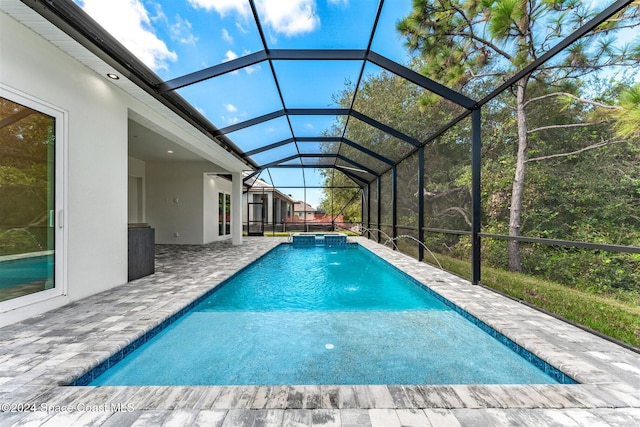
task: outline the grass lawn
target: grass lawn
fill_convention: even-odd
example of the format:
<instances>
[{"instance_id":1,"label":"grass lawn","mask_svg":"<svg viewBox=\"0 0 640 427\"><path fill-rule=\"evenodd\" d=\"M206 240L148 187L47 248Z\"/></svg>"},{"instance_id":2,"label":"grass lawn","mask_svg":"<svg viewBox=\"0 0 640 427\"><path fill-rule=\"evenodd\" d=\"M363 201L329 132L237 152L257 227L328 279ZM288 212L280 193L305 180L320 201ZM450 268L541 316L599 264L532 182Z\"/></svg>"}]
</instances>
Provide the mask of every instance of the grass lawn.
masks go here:
<instances>
[{"instance_id":1,"label":"grass lawn","mask_svg":"<svg viewBox=\"0 0 640 427\"><path fill-rule=\"evenodd\" d=\"M498 269L483 267L482 272L482 284L488 287L587 327L635 347L640 348L640 293L629 291L620 291L616 293L604 294L595 294L568 287L560 284L539 279L519 273L514 273ZM440 255L438 258L444 269L470 279L470 263L456 259Z\"/></svg>"}]
</instances>

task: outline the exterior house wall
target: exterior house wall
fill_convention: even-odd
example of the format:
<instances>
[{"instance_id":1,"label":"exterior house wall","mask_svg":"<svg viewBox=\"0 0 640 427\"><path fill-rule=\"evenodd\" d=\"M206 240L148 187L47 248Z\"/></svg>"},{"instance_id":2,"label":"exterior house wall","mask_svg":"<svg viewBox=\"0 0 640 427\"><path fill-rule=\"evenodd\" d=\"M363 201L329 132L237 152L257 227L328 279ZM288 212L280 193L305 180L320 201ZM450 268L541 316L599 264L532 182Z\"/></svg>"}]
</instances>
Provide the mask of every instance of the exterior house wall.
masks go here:
<instances>
[{"instance_id":1,"label":"exterior house wall","mask_svg":"<svg viewBox=\"0 0 640 427\"><path fill-rule=\"evenodd\" d=\"M146 222L146 216L145 212L146 204L146 191L146 165L144 161L130 157L128 159L128 223L141 223Z\"/></svg>"},{"instance_id":2,"label":"exterior house wall","mask_svg":"<svg viewBox=\"0 0 640 427\"><path fill-rule=\"evenodd\" d=\"M203 244L217 239L218 192L221 184L214 187L204 174L211 172L213 165L207 162L147 162L147 221L156 231L156 243L173 244ZM231 183L223 189L230 194ZM219 178L215 181L224 181Z\"/></svg>"},{"instance_id":3,"label":"exterior house wall","mask_svg":"<svg viewBox=\"0 0 640 427\"><path fill-rule=\"evenodd\" d=\"M62 217L64 250L56 252L56 271L64 273L62 283L56 282L56 289L64 289L62 294L24 304L20 302L9 307L0 303L0 325L12 323L114 287L127 282L128 261L127 257L128 223L130 219L143 220L156 228L159 243L204 243L204 215L205 217L203 173L212 171L232 173L240 179L244 165L163 106L152 100L142 90L129 95L125 79L113 83L104 75L84 65L6 13L4 8L0 13L0 88L64 112L66 126L64 136L58 135L57 147L65 146L65 179L56 183L57 194L63 194L65 203L55 209L63 211ZM166 164L162 165L128 158L128 122L131 118L202 157L203 161L195 165ZM28 18L29 22L50 37L62 40L65 36L49 22L41 22L27 6L18 2L10 2L11 10ZM128 178L143 178L144 185L135 184L137 200L142 199L135 209L129 209L129 191L134 185ZM242 244L241 234L233 243ZM169 177L185 181L172 183ZM87 58L93 55L85 50Z\"/></svg>"},{"instance_id":4,"label":"exterior house wall","mask_svg":"<svg viewBox=\"0 0 640 427\"><path fill-rule=\"evenodd\" d=\"M68 138L64 142L61 137L57 144L66 144L67 158L64 221L66 254L58 254L57 261L59 269L66 262L66 294L25 307L0 314L0 323L9 323L113 287L127 281L127 102L123 92L83 66L4 13L0 13L0 81L4 87L66 112Z\"/></svg>"}]
</instances>

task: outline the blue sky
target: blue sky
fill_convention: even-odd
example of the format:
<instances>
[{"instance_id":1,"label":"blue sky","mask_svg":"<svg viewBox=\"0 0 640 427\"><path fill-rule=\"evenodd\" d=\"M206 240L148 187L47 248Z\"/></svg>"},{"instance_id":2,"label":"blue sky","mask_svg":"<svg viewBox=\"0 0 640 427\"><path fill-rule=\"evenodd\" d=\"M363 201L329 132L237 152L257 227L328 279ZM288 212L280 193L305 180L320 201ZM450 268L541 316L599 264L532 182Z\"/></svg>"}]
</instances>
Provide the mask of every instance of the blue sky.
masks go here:
<instances>
[{"instance_id":1,"label":"blue sky","mask_svg":"<svg viewBox=\"0 0 640 427\"><path fill-rule=\"evenodd\" d=\"M264 49L247 0L74 0L94 19L163 79L168 80ZM366 49L378 6L378 0L255 0L269 49ZM220 129L283 108L268 62L253 66L177 90L180 94ZM335 107L334 96L344 88L346 83L356 81L362 65L360 61L275 61L273 65L279 79L286 108L322 108ZM383 12L372 49L398 62L405 62L406 58L401 39L395 31L395 22L410 12L411 0L389 0ZM244 151L292 137L287 121L283 118L228 135ZM318 171L305 168L303 180L301 171L285 169L271 172L276 186L322 185ZM292 125L297 136L317 136L329 128L334 117L292 117ZM319 190L307 190L306 200L316 207L319 201ZM262 159L275 160L276 153L264 153ZM293 196L303 199L303 191L291 189Z\"/></svg>"},{"instance_id":2,"label":"blue sky","mask_svg":"<svg viewBox=\"0 0 640 427\"><path fill-rule=\"evenodd\" d=\"M161 78L168 80L263 50L263 45L248 0L73 0ZM362 66L362 61L273 61L273 71L277 74L284 105L279 95L269 63L265 62L176 90L217 127L221 129L266 114L288 108L335 108L335 97L348 83L355 84ZM378 0L254 0L268 49L366 49L378 7ZM290 116L290 123L283 117L232 133L227 135L245 152L293 137L291 127L296 136L318 136L329 129L335 118L330 116ZM409 58L394 24L411 12L412 0L386 0L372 45L372 50L401 64L406 64ZM280 188L287 186L323 186L318 170L270 169L274 185ZM257 154L254 159L259 164L266 164L296 153L295 144ZM306 200L314 206L318 205L320 190L308 190ZM600 11L613 0L593 0L590 5ZM302 190L292 189L287 192L302 200L306 197ZM365 74L382 72L379 67L368 65ZM306 144L305 149L313 150L312 144Z\"/></svg>"}]
</instances>

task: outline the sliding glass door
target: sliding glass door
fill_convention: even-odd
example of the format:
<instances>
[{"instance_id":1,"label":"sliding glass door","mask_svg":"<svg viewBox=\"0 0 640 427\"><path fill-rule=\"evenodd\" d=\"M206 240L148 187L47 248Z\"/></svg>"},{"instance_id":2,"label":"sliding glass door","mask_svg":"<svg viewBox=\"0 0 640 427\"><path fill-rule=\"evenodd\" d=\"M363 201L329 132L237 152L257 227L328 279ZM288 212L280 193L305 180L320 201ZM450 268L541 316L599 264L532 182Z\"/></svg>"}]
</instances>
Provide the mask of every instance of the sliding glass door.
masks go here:
<instances>
[{"instance_id":1,"label":"sliding glass door","mask_svg":"<svg viewBox=\"0 0 640 427\"><path fill-rule=\"evenodd\" d=\"M0 302L54 289L58 286L55 279L56 259L56 140L60 117L40 111L38 106L16 97L11 99L0 95Z\"/></svg>"},{"instance_id":2,"label":"sliding glass door","mask_svg":"<svg viewBox=\"0 0 640 427\"><path fill-rule=\"evenodd\" d=\"M218 214L218 218L219 236L224 236L230 234L230 223L231 195L223 193L218 193L218 206L219 210Z\"/></svg>"}]
</instances>

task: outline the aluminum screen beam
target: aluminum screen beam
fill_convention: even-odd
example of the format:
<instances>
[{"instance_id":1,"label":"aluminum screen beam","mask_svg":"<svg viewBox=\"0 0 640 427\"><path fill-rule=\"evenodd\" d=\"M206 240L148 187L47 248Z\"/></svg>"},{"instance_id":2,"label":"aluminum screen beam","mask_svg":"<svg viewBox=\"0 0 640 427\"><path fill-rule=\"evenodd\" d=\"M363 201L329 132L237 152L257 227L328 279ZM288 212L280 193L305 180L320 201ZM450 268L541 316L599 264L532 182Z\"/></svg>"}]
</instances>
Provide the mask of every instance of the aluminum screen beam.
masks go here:
<instances>
[{"instance_id":1,"label":"aluminum screen beam","mask_svg":"<svg viewBox=\"0 0 640 427\"><path fill-rule=\"evenodd\" d=\"M293 116L316 115L321 116L344 115L350 115L384 132L416 147L420 145L420 141L405 134L355 110L343 109L319 108L321 109L284 109L273 112L220 129L217 131L219 135L224 135L275 119L280 117L289 116Z\"/></svg>"},{"instance_id":2,"label":"aluminum screen beam","mask_svg":"<svg viewBox=\"0 0 640 427\"><path fill-rule=\"evenodd\" d=\"M259 166L259 169L290 167L300 167L297 165L283 165L281 164L298 158L302 159L317 158L338 159L343 160L364 173L370 174L377 177L379 173L349 158L339 154L329 154L321 153L319 154L298 154L290 156ZM341 165L322 165L327 166L341 168ZM306 165L309 166L320 166L318 165Z\"/></svg>"},{"instance_id":3,"label":"aluminum screen beam","mask_svg":"<svg viewBox=\"0 0 640 427\"><path fill-rule=\"evenodd\" d=\"M218 131L220 135L224 135L256 125L261 123L281 117L285 116L286 114L285 110L283 109L270 113L242 122L223 128Z\"/></svg>"},{"instance_id":4,"label":"aluminum screen beam","mask_svg":"<svg viewBox=\"0 0 640 427\"><path fill-rule=\"evenodd\" d=\"M338 170L339 170L357 184L360 189L367 185L367 182L361 177L347 170L342 170L338 168ZM336 169L335 165L334 167L333 165L332 169Z\"/></svg>"},{"instance_id":5,"label":"aluminum screen beam","mask_svg":"<svg viewBox=\"0 0 640 427\"><path fill-rule=\"evenodd\" d=\"M370 156L391 166L395 163L391 160L355 142L354 142L347 138L340 138L340 142L341 142Z\"/></svg>"},{"instance_id":6,"label":"aluminum screen beam","mask_svg":"<svg viewBox=\"0 0 640 427\"><path fill-rule=\"evenodd\" d=\"M404 141L416 147L420 146L420 141L405 134L389 126L383 124L355 110L353 110L350 115L366 123L379 129L386 133Z\"/></svg>"},{"instance_id":7,"label":"aluminum screen beam","mask_svg":"<svg viewBox=\"0 0 640 427\"><path fill-rule=\"evenodd\" d=\"M260 51L219 64L163 82L158 87L159 93L164 93L175 90L212 78L232 72L237 71L264 61L268 59L268 54L264 51Z\"/></svg>"},{"instance_id":8,"label":"aluminum screen beam","mask_svg":"<svg viewBox=\"0 0 640 427\"><path fill-rule=\"evenodd\" d=\"M276 185L276 189L302 189L307 188L307 189L311 188L320 189L324 188L341 189L357 189L362 187L357 185L353 185L347 186L349 185L329 186L317 186L319 185L311 186L313 185L306 186L302 185L294 186ZM286 168L303 168L300 166L286 166ZM311 168L310 166L306 169ZM331 168L333 166L328 166Z\"/></svg>"},{"instance_id":9,"label":"aluminum screen beam","mask_svg":"<svg viewBox=\"0 0 640 427\"><path fill-rule=\"evenodd\" d=\"M292 138L288 138L278 142L264 146L261 147L253 150L248 151L244 153L244 156L248 157L266 151L283 146L296 141L296 139ZM299 137L297 140L300 140Z\"/></svg>"},{"instance_id":10,"label":"aluminum screen beam","mask_svg":"<svg viewBox=\"0 0 640 427\"><path fill-rule=\"evenodd\" d=\"M250 156L282 146L294 142L340 142L342 138L336 137L298 137L294 138L288 138L281 141L248 151L244 154L247 156Z\"/></svg>"},{"instance_id":11,"label":"aluminum screen beam","mask_svg":"<svg viewBox=\"0 0 640 427\"><path fill-rule=\"evenodd\" d=\"M534 71L539 67L547 62L566 48L596 28L609 18L631 4L635 0L618 0L572 33L534 61L526 66L520 71L507 80L479 102L478 105L482 106L495 98L526 75Z\"/></svg>"},{"instance_id":12,"label":"aluminum screen beam","mask_svg":"<svg viewBox=\"0 0 640 427\"><path fill-rule=\"evenodd\" d=\"M269 145L245 152L244 155L248 157L266 151L286 145L293 142L340 142L345 144L388 165L392 166L395 162L381 155L346 138L340 137L297 137L295 138L289 138Z\"/></svg>"},{"instance_id":13,"label":"aluminum screen beam","mask_svg":"<svg viewBox=\"0 0 640 427\"><path fill-rule=\"evenodd\" d=\"M343 155L338 154L337 153L336 158L344 161L350 164L356 168L360 170L368 173L374 176L378 176L380 174L379 173ZM338 165L335 166L338 168L344 168L344 166Z\"/></svg>"},{"instance_id":14,"label":"aluminum screen beam","mask_svg":"<svg viewBox=\"0 0 640 427\"><path fill-rule=\"evenodd\" d=\"M296 108L294 109L285 109L286 114L294 116L311 115L325 116L340 115L348 115L350 112L350 110L345 108Z\"/></svg>"},{"instance_id":15,"label":"aluminum screen beam","mask_svg":"<svg viewBox=\"0 0 640 427\"><path fill-rule=\"evenodd\" d=\"M270 49L268 55L268 59L273 60L357 60L364 61L367 57L367 51L363 49Z\"/></svg>"},{"instance_id":16,"label":"aluminum screen beam","mask_svg":"<svg viewBox=\"0 0 640 427\"><path fill-rule=\"evenodd\" d=\"M269 166L281 169L293 169L297 168L310 169L333 169L337 167L333 165L277 165L275 166ZM336 168L346 175L357 184L357 187L326 187L327 188L362 188L368 184L368 182L362 178L355 174L347 170L340 170L340 168ZM306 186L302 188L326 188L324 187ZM295 188L297 187L292 187L280 186L280 188Z\"/></svg>"},{"instance_id":17,"label":"aluminum screen beam","mask_svg":"<svg viewBox=\"0 0 640 427\"><path fill-rule=\"evenodd\" d=\"M300 157L299 153L295 155L289 156L285 158L284 158L259 166L260 167L258 168L263 170L272 167L285 167L289 166L294 167L299 167L303 166L302 162L300 166L298 165L281 165L279 164L283 163L296 159L300 158Z\"/></svg>"},{"instance_id":18,"label":"aluminum screen beam","mask_svg":"<svg viewBox=\"0 0 640 427\"><path fill-rule=\"evenodd\" d=\"M285 112L290 115L345 115L352 116L384 132L415 146L419 145L419 141L399 131L357 111L352 109L286 109Z\"/></svg>"},{"instance_id":19,"label":"aluminum screen beam","mask_svg":"<svg viewBox=\"0 0 640 427\"><path fill-rule=\"evenodd\" d=\"M472 109L478 102L461 94L414 71L385 57L374 52L370 52L367 57L369 61L407 80L423 88L467 109Z\"/></svg>"},{"instance_id":20,"label":"aluminum screen beam","mask_svg":"<svg viewBox=\"0 0 640 427\"><path fill-rule=\"evenodd\" d=\"M480 108L494 99L525 75L532 72L550 60L569 46L615 14L619 12L633 2L633 0L618 0L560 42L536 60L526 66L519 72L505 82L488 95L478 101L473 110L469 110L462 113L444 125L425 140L421 142L420 146L424 146L430 143L460 122L471 115L474 110ZM405 155L398 163L403 161L412 155L418 150L416 148ZM388 172L391 168L384 172Z\"/></svg>"},{"instance_id":21,"label":"aluminum screen beam","mask_svg":"<svg viewBox=\"0 0 640 427\"><path fill-rule=\"evenodd\" d=\"M408 68L372 51L362 50L318 49L272 49L274 50L256 52L239 58L204 69L162 83L157 87L160 93L171 91L212 78L248 67L264 61L286 60L367 60L419 86L468 109L473 107L477 102L426 77L419 74Z\"/></svg>"}]
</instances>

